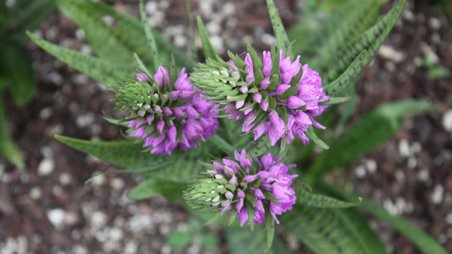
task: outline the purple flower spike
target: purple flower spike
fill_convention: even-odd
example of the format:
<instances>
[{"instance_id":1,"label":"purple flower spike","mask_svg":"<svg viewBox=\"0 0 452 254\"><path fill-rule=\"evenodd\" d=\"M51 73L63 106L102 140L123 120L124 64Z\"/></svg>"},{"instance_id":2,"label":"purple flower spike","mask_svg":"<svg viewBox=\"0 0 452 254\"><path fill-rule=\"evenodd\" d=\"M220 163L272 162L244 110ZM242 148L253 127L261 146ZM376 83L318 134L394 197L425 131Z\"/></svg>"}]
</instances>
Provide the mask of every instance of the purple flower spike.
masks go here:
<instances>
[{"instance_id":1,"label":"purple flower spike","mask_svg":"<svg viewBox=\"0 0 452 254\"><path fill-rule=\"evenodd\" d=\"M160 65L152 80L144 73L140 72L136 74L136 78L139 82L133 85L132 89L139 89L149 94L140 94L138 98L144 100L133 107L128 107L131 112L128 132L131 136L144 140L143 147L149 149L151 154L170 154L178 147L184 150L196 147L199 140L204 141L215 133L218 126L218 107L210 101L204 98L202 93L195 90L195 86L190 82L189 77L183 68L173 85L168 70ZM117 100L121 99L120 93L128 97L131 93L125 90L119 93Z\"/></svg>"},{"instance_id":2,"label":"purple flower spike","mask_svg":"<svg viewBox=\"0 0 452 254\"><path fill-rule=\"evenodd\" d=\"M245 100L233 101L228 104L226 112L229 118L243 121L243 125L242 130L246 133L254 133L255 141L266 134L269 138L272 146L283 140L288 144L296 138L301 140L304 143L309 143L309 139L305 133L310 126L317 128L325 128L312 118L320 115L327 107L319 103L329 100L322 87L322 81L320 75L306 64L302 66L299 56L293 61L280 50L279 55L275 52L264 51L262 61L262 71L255 70L256 59L253 60L250 54L246 54L244 61L245 64L244 71L246 75L241 81L247 84L238 88L242 93L246 90L250 95ZM230 66L229 71L234 70L236 73L239 65L232 60L228 62ZM256 118L258 111L264 112L267 116L267 118ZM279 68L275 73L273 62L279 58ZM276 112L286 112L287 117L283 119ZM249 107L249 110L243 110L243 107ZM260 123L255 121L259 119Z\"/></svg>"},{"instance_id":3,"label":"purple flower spike","mask_svg":"<svg viewBox=\"0 0 452 254\"><path fill-rule=\"evenodd\" d=\"M234 160L225 158L222 162L213 162L214 169L207 172L212 177L201 180L199 184L193 186L185 193L185 197L190 204L201 207L210 206L217 207L222 214L226 213L230 216L236 216L241 226L250 223L250 210L254 211L253 220L254 224L261 224L271 217L279 224L278 216L292 209L297 200L295 191L293 187L293 180L298 176L289 173L289 168L295 166L282 163L280 158L273 157L269 152L260 158L249 158L245 150L239 152L234 152Z\"/></svg>"}]
</instances>

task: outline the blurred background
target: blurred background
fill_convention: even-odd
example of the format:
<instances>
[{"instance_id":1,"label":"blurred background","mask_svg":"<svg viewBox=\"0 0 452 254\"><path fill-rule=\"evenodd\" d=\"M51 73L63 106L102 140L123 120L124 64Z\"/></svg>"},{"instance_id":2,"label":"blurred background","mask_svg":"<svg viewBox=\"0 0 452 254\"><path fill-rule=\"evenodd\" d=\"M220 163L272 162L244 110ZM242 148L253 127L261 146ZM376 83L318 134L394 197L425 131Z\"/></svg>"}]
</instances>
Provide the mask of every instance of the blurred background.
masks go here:
<instances>
[{"instance_id":1,"label":"blurred background","mask_svg":"<svg viewBox=\"0 0 452 254\"><path fill-rule=\"evenodd\" d=\"M58 134L92 140L112 140L121 138L120 129L103 121L102 112L113 114L112 94L103 87L80 73L71 69L26 40L23 31L14 31L18 34L5 33L0 36L0 91L7 82L34 82L36 91L33 95L33 85L27 88L30 99L17 99L17 93L6 91L2 94L4 117L0 125L0 136L4 141L6 128L10 131L11 137L23 153L25 164L18 163L19 151L11 157L16 159L16 167L0 156L0 254L18 253L229 253L224 238L219 229L214 227L203 228L182 209L160 198L137 202L128 200L126 193L137 180L133 175L114 173L114 168L91 157L66 147L54 140L53 135ZM363 115L381 103L404 98L415 98L432 103L438 111L403 120L403 127L393 139L346 170L328 176L334 181L376 202L391 213L404 216L430 234L452 253L452 1L410 0L399 22L357 84L359 99L356 117ZM244 50L244 42L248 40L259 50L268 49L275 42L264 1L260 0L191 1L193 16L202 16L215 48L223 54L228 49L241 54ZM145 8L155 29L189 54L190 50L190 32L185 1L175 0L153 0L146 3ZM26 26L47 40L89 54L94 54L85 42L84 33L66 17L50 6L46 12L33 14L40 24ZM284 23L289 28L302 23L306 32L315 30L320 21L344 1L275 0ZM371 226L376 228L393 253L418 253L411 243L380 222L372 221ZM138 16L138 1L117 0L105 2L124 12ZM286 241L290 249L309 254L295 238L289 236ZM10 10L18 10L14 0L0 1ZM13 145L5 141L0 149L5 151ZM110 17L105 16L105 23L115 23Z\"/></svg>"}]
</instances>

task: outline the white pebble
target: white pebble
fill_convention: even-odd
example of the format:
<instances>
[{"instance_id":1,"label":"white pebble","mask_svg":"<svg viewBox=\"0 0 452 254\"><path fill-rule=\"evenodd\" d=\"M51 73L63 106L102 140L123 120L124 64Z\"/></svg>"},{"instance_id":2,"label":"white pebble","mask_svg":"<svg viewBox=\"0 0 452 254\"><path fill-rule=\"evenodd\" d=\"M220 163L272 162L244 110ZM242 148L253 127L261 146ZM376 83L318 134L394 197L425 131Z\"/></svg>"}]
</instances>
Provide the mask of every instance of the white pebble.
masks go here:
<instances>
[{"instance_id":1,"label":"white pebble","mask_svg":"<svg viewBox=\"0 0 452 254\"><path fill-rule=\"evenodd\" d=\"M100 228L106 225L107 221L108 218L106 214L100 211L95 211L92 215L90 219L90 224L95 228Z\"/></svg>"},{"instance_id":2,"label":"white pebble","mask_svg":"<svg viewBox=\"0 0 452 254\"><path fill-rule=\"evenodd\" d=\"M110 184L112 188L116 190L120 190L124 188L124 181L122 179L118 178L114 178L112 179Z\"/></svg>"},{"instance_id":3,"label":"white pebble","mask_svg":"<svg viewBox=\"0 0 452 254\"><path fill-rule=\"evenodd\" d=\"M213 36L209 39L211 39L211 42L213 46L217 52L222 53L224 52L224 48L223 39L222 40L221 36Z\"/></svg>"},{"instance_id":4,"label":"white pebble","mask_svg":"<svg viewBox=\"0 0 452 254\"><path fill-rule=\"evenodd\" d=\"M54 169L54 162L52 158L45 158L39 163L38 168L38 173L40 176L44 176L48 175L52 173Z\"/></svg>"},{"instance_id":5,"label":"white pebble","mask_svg":"<svg viewBox=\"0 0 452 254\"><path fill-rule=\"evenodd\" d=\"M125 254L133 254L137 253L138 246L136 242L132 241L128 241L125 246L124 251Z\"/></svg>"},{"instance_id":6,"label":"white pebble","mask_svg":"<svg viewBox=\"0 0 452 254\"><path fill-rule=\"evenodd\" d=\"M429 24L433 29L437 30L441 27L441 23L439 19L435 17L431 17L429 20Z\"/></svg>"},{"instance_id":7,"label":"white pebble","mask_svg":"<svg viewBox=\"0 0 452 254\"><path fill-rule=\"evenodd\" d=\"M93 123L95 119L95 117L93 113L86 113L88 114L81 115L77 117L76 122L77 126L80 127L85 127Z\"/></svg>"},{"instance_id":8,"label":"white pebble","mask_svg":"<svg viewBox=\"0 0 452 254\"><path fill-rule=\"evenodd\" d=\"M30 191L30 197L35 200L37 200L41 198L42 197L42 193L41 189L37 187L33 187Z\"/></svg>"},{"instance_id":9,"label":"white pebble","mask_svg":"<svg viewBox=\"0 0 452 254\"><path fill-rule=\"evenodd\" d=\"M65 216L65 212L63 209L57 208L58 209L53 209L49 211L48 211L47 215L49 220L54 226L56 229L60 229L63 227L63 223Z\"/></svg>"},{"instance_id":10,"label":"white pebble","mask_svg":"<svg viewBox=\"0 0 452 254\"><path fill-rule=\"evenodd\" d=\"M369 172L370 173L374 173L377 169L377 164L375 160L369 159L370 160L366 160L366 167Z\"/></svg>"},{"instance_id":11,"label":"white pebble","mask_svg":"<svg viewBox=\"0 0 452 254\"><path fill-rule=\"evenodd\" d=\"M64 186L69 185L72 181L72 176L68 173L63 173L59 175L59 182Z\"/></svg>"},{"instance_id":12,"label":"white pebble","mask_svg":"<svg viewBox=\"0 0 452 254\"><path fill-rule=\"evenodd\" d=\"M442 202L443 198L444 191L444 187L440 185L436 185L433 192L431 196L431 200L433 204L440 204Z\"/></svg>"},{"instance_id":13,"label":"white pebble","mask_svg":"<svg viewBox=\"0 0 452 254\"><path fill-rule=\"evenodd\" d=\"M399 152L402 158L403 157L409 157L411 153L410 151L410 147L408 141L405 139L401 139L399 143Z\"/></svg>"},{"instance_id":14,"label":"white pebble","mask_svg":"<svg viewBox=\"0 0 452 254\"><path fill-rule=\"evenodd\" d=\"M47 119L52 115L52 109L49 107L45 107L47 108L42 109L39 114L40 119L46 120Z\"/></svg>"},{"instance_id":15,"label":"white pebble","mask_svg":"<svg viewBox=\"0 0 452 254\"><path fill-rule=\"evenodd\" d=\"M452 225L452 213L450 213L446 215L446 223L450 225Z\"/></svg>"},{"instance_id":16,"label":"white pebble","mask_svg":"<svg viewBox=\"0 0 452 254\"><path fill-rule=\"evenodd\" d=\"M361 178L365 177L366 173L365 167L363 165L359 165L355 170L355 173L356 177Z\"/></svg>"},{"instance_id":17,"label":"white pebble","mask_svg":"<svg viewBox=\"0 0 452 254\"><path fill-rule=\"evenodd\" d=\"M404 54L397 50L391 47L386 45L382 45L379 50L378 53L378 54L384 58L392 61L396 63L399 63L403 61L405 57Z\"/></svg>"},{"instance_id":18,"label":"white pebble","mask_svg":"<svg viewBox=\"0 0 452 254\"><path fill-rule=\"evenodd\" d=\"M426 182L430 180L430 175L428 169L423 169L419 171L417 175L417 179L422 182Z\"/></svg>"},{"instance_id":19,"label":"white pebble","mask_svg":"<svg viewBox=\"0 0 452 254\"><path fill-rule=\"evenodd\" d=\"M442 122L444 129L452 133L452 109L450 109L443 115Z\"/></svg>"}]
</instances>

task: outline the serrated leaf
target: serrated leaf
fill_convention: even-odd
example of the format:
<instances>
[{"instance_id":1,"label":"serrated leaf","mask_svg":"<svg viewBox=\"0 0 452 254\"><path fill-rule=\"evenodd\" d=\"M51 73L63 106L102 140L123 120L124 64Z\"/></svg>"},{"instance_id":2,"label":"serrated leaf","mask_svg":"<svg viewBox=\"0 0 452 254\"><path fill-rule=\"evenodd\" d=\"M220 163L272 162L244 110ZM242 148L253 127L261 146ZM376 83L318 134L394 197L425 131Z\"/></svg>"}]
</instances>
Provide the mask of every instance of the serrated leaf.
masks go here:
<instances>
[{"instance_id":1,"label":"serrated leaf","mask_svg":"<svg viewBox=\"0 0 452 254\"><path fill-rule=\"evenodd\" d=\"M332 143L331 148L318 156L306 173L305 179L313 180L322 173L330 171L335 168L346 166L362 156L373 150L379 145L393 137L400 127L400 120L404 117L420 112L430 111L433 108L427 103L411 100L407 100L385 104L373 111L353 125L348 131L343 134Z\"/></svg>"},{"instance_id":2,"label":"serrated leaf","mask_svg":"<svg viewBox=\"0 0 452 254\"><path fill-rule=\"evenodd\" d=\"M377 51L384 41L398 20L404 9L406 4L406 0L398 0L393 6L390 11L386 14L373 26L353 41L350 45L343 48L333 57L334 61L334 65L328 71L327 75L324 75L324 82L329 83L333 80L339 83L346 84L354 81L373 58ZM352 74L346 75L342 75L343 73L348 72L350 68L353 70ZM332 95L333 95L339 91L338 87ZM337 79L345 79L345 81L337 81ZM360 58L362 60L355 61Z\"/></svg>"},{"instance_id":3,"label":"serrated leaf","mask_svg":"<svg viewBox=\"0 0 452 254\"><path fill-rule=\"evenodd\" d=\"M143 27L141 22L132 16L120 12L107 4L85 0L57 0L59 8L73 21L79 25L85 32L87 38L94 50L102 57L107 59L125 57L124 59L132 59L134 52L141 57L146 65L152 65L152 57L149 53L149 49ZM154 32L153 34L162 59L162 64L170 64L171 55L174 55L177 62L177 66L180 68L184 67L191 68L192 62L178 49L168 41ZM102 19L105 16L109 16L114 19L115 23L113 27L108 27ZM126 67L130 67L131 61L122 62Z\"/></svg>"},{"instance_id":4,"label":"serrated leaf","mask_svg":"<svg viewBox=\"0 0 452 254\"><path fill-rule=\"evenodd\" d=\"M161 169L168 165L167 160L167 156L159 155L151 155L147 152L143 152L142 143L125 140L119 141L92 141L82 140L58 135L54 138L66 145L85 153L89 154L105 161L126 169L133 171L142 171L144 170L149 171Z\"/></svg>"},{"instance_id":5,"label":"serrated leaf","mask_svg":"<svg viewBox=\"0 0 452 254\"><path fill-rule=\"evenodd\" d=\"M290 38L295 41L293 46L295 52L302 54L306 62L310 64L311 68L323 70L334 64L333 58L337 51L345 46L367 29L371 27L377 20L380 6L385 1L379 0L369 0L365 1L359 0L350 0L326 14L327 18L325 22L319 26L319 27L307 41L305 38L306 34L299 31L296 25L289 32ZM306 21L304 18L300 23Z\"/></svg>"},{"instance_id":6,"label":"serrated leaf","mask_svg":"<svg viewBox=\"0 0 452 254\"><path fill-rule=\"evenodd\" d=\"M154 155L144 151L142 147L142 142L125 140L121 141L89 141L61 136L54 136L57 140L69 146L82 152L87 153L98 158L127 170L132 173L144 173L148 177L152 177L180 183L191 183L195 181L200 172L205 171L205 167L198 161L202 159L207 160L214 157L220 152L216 147L211 147L206 143L201 145L197 148L186 151L177 151L172 154L171 158L167 155Z\"/></svg>"},{"instance_id":7,"label":"serrated leaf","mask_svg":"<svg viewBox=\"0 0 452 254\"><path fill-rule=\"evenodd\" d=\"M182 192L186 189L187 185L170 181L167 181L163 179L152 178L152 176L147 178L132 189L127 193L128 198L135 200L139 200L148 199L157 196L162 196L169 200L173 201L177 200L181 200L182 196Z\"/></svg>"},{"instance_id":8,"label":"serrated leaf","mask_svg":"<svg viewBox=\"0 0 452 254\"><path fill-rule=\"evenodd\" d=\"M284 228L292 233L312 251L315 253L322 254L326 253L331 254L382 254L386 253L385 246L379 238L369 227L365 220L357 213L352 209L327 209L303 207L296 205L293 210L283 215L280 220Z\"/></svg>"},{"instance_id":9,"label":"serrated leaf","mask_svg":"<svg viewBox=\"0 0 452 254\"><path fill-rule=\"evenodd\" d=\"M339 200L335 198L319 194L315 194L310 191L299 188L297 191L297 195L298 203L302 206L316 208L348 208L352 207L359 206L361 202L360 198L351 202Z\"/></svg>"},{"instance_id":10,"label":"serrated leaf","mask_svg":"<svg viewBox=\"0 0 452 254\"><path fill-rule=\"evenodd\" d=\"M27 32L27 34L31 40L43 49L65 63L78 70L99 82L108 85L112 85L127 78L127 73L130 73L131 69L127 69L107 61L105 61L79 53L79 52L61 47L46 41L33 33Z\"/></svg>"},{"instance_id":11,"label":"serrated leaf","mask_svg":"<svg viewBox=\"0 0 452 254\"><path fill-rule=\"evenodd\" d=\"M199 35L202 43L202 49L204 53L205 58L217 59L219 57L218 56L211 42L202 20L198 15L197 19L197 23Z\"/></svg>"}]
</instances>

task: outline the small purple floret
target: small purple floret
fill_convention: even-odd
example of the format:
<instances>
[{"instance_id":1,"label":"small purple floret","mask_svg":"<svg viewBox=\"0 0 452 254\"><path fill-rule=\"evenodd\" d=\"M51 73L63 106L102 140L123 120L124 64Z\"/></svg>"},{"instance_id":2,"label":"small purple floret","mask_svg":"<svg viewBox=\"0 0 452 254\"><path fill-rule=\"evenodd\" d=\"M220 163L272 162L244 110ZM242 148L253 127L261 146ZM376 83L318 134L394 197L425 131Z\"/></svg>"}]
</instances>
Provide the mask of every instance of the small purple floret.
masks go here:
<instances>
[{"instance_id":1,"label":"small purple floret","mask_svg":"<svg viewBox=\"0 0 452 254\"><path fill-rule=\"evenodd\" d=\"M142 139L144 143L143 147L149 148L151 154L170 154L178 147L184 150L196 147L198 141L204 141L215 133L218 126L218 107L210 101L204 98L201 92L195 90L195 86L191 83L187 74L184 69L180 73L173 86L168 70L160 65L151 82L145 73L140 72L136 74L136 79L146 85L152 85L156 83L161 91L158 95L160 99L164 98L173 102L169 104L167 102L164 106L154 105L148 106L147 109L139 110L129 122L130 134L134 137ZM156 96L151 94L148 96Z\"/></svg>"},{"instance_id":2,"label":"small purple floret","mask_svg":"<svg viewBox=\"0 0 452 254\"><path fill-rule=\"evenodd\" d=\"M314 120L314 117L323 113L327 106L322 106L321 103L330 100L322 88L322 81L320 75L306 64L302 65L299 56L293 61L281 51L279 53L279 66L278 70L273 70L272 52L267 51L263 51L262 68L263 80L258 84L253 84L256 80L256 76L252 59L250 54L246 54L244 61L245 65L245 81L250 87L254 86L258 88L258 92L254 93L248 100L229 104L225 109L229 119L243 120L242 130L246 133L253 132L255 141L264 135L269 137L271 145L275 145L279 142L283 140L288 144L296 138L300 140L304 143L309 143L309 139L305 133L310 126L317 128L326 128ZM267 114L267 118L262 122L256 124L255 121L258 109ZM276 110L279 107L283 107L287 113L287 117L284 121ZM294 94L292 87L296 76L302 71L301 78L295 84L299 88ZM271 87L272 73L279 75L279 82ZM269 102L271 97L276 103L276 109L275 109L269 108ZM237 70L235 63L230 59L230 70ZM249 110L241 110L242 108L250 105L251 103L255 105ZM292 91L289 96L284 96L288 91Z\"/></svg>"},{"instance_id":3,"label":"small purple floret","mask_svg":"<svg viewBox=\"0 0 452 254\"><path fill-rule=\"evenodd\" d=\"M262 224L266 220L268 215L272 216L277 224L279 224L278 216L290 210L296 202L296 194L294 188L292 187L293 181L297 176L289 173L289 169L295 165L287 165L281 162L281 158L273 157L270 152L259 158L249 158L245 150L239 152L234 152L234 159L223 159L222 162L214 162L214 169L208 172L214 179L220 175L228 180L228 184L236 185L238 189L233 193L229 193L220 204L222 214L226 212L231 216L235 212L241 226L249 222L249 210L254 210L254 224Z\"/></svg>"}]
</instances>

